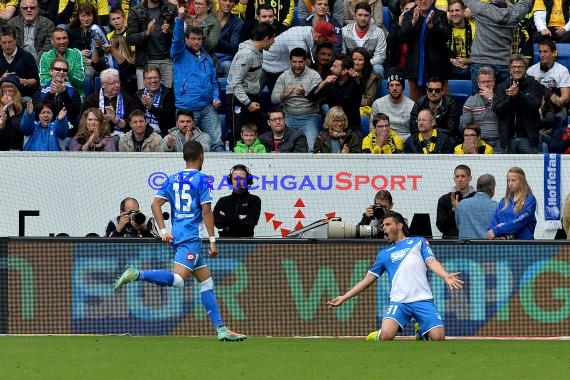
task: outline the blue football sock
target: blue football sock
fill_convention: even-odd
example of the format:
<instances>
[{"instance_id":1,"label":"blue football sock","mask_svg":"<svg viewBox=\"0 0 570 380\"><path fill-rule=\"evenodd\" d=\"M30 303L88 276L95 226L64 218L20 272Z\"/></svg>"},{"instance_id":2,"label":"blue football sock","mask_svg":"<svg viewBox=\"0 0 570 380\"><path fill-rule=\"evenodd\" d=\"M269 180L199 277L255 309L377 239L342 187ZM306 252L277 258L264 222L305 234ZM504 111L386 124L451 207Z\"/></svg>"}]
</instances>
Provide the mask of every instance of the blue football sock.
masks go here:
<instances>
[{"instance_id":1,"label":"blue football sock","mask_svg":"<svg viewBox=\"0 0 570 380\"><path fill-rule=\"evenodd\" d=\"M201 300L204 307L215 329L216 329L224 325L221 317L217 300L213 289L208 289L210 290L201 291Z\"/></svg>"},{"instance_id":2,"label":"blue football sock","mask_svg":"<svg viewBox=\"0 0 570 380\"><path fill-rule=\"evenodd\" d=\"M165 270L145 270L140 272L138 281L143 281L150 282L157 285L163 286L167 286L172 287L174 280L174 275L172 272Z\"/></svg>"}]
</instances>

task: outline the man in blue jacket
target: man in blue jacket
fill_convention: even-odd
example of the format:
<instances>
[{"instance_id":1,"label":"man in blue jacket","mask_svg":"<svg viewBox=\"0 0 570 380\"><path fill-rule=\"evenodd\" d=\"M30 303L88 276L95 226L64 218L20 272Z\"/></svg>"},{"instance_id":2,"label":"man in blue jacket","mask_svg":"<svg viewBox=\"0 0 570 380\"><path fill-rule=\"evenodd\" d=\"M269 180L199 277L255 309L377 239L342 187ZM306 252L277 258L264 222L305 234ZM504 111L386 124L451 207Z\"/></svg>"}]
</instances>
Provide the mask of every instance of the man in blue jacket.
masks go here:
<instances>
[{"instance_id":1,"label":"man in blue jacket","mask_svg":"<svg viewBox=\"0 0 570 380\"><path fill-rule=\"evenodd\" d=\"M203 37L202 29L194 27L189 27L184 32L184 23L185 7L179 7L178 16L175 21L174 34L170 53L173 61L173 68L175 99L176 110L187 109L193 112L195 125L210 136L211 144L211 151L224 151L221 138L221 123L216 110L221 104L216 69L212 59L202 47Z\"/></svg>"}]
</instances>

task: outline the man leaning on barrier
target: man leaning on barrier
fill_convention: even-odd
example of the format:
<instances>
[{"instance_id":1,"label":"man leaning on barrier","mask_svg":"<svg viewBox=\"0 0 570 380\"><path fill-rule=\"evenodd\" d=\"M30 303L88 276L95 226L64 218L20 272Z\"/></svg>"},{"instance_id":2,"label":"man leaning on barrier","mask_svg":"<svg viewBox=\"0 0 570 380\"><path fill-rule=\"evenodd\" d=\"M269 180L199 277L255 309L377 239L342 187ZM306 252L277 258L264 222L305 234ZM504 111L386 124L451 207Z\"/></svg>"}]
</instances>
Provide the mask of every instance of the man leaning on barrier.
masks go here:
<instances>
[{"instance_id":1,"label":"man leaning on barrier","mask_svg":"<svg viewBox=\"0 0 570 380\"><path fill-rule=\"evenodd\" d=\"M140 210L139 202L135 198L127 197L121 201L120 208L120 215L114 219L110 220L107 226L105 236L108 237L159 237L159 234L155 224L154 218L150 218L147 220L145 215Z\"/></svg>"}]
</instances>

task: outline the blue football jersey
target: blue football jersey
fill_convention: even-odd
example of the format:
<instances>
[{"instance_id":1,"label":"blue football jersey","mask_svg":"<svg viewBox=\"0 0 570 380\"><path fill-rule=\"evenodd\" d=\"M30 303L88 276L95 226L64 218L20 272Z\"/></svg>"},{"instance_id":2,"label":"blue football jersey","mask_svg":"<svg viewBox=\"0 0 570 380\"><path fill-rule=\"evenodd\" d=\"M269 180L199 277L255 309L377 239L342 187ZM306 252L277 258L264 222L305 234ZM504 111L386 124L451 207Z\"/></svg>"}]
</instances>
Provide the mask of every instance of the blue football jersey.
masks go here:
<instances>
[{"instance_id":1,"label":"blue football jersey","mask_svg":"<svg viewBox=\"0 0 570 380\"><path fill-rule=\"evenodd\" d=\"M425 263L428 259L434 258L433 253L427 241L423 238L417 237L406 238L380 251L373 266L369 269L369 273L379 277L386 271L388 274L391 287L390 294L390 300L394 302L408 303L423 300L433 299L433 297L427 277L427 267Z\"/></svg>"},{"instance_id":2,"label":"blue football jersey","mask_svg":"<svg viewBox=\"0 0 570 380\"><path fill-rule=\"evenodd\" d=\"M157 192L156 197L165 199L171 205L171 217L173 241L173 245L177 245L184 242L191 241L200 241L199 228L203 220L202 215L202 204L213 202L210 191L211 185L211 177L197 170L191 169L186 169L170 176L159 191Z\"/></svg>"}]
</instances>

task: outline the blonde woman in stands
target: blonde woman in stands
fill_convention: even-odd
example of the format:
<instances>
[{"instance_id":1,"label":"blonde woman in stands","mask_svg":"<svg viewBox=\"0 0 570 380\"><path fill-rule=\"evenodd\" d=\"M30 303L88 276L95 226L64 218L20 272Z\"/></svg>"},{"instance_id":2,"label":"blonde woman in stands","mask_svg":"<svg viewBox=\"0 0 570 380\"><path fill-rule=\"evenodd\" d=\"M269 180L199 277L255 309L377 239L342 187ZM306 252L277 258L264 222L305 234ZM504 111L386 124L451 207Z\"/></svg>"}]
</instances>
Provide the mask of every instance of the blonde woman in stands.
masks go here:
<instances>
[{"instance_id":1,"label":"blonde woman in stands","mask_svg":"<svg viewBox=\"0 0 570 380\"><path fill-rule=\"evenodd\" d=\"M114 140L110 135L110 129L109 124L100 110L96 108L88 108L83 114L79 123L79 129L75 137L71 142L69 149L71 151L103 151L112 152L116 151Z\"/></svg>"},{"instance_id":2,"label":"blonde woman in stands","mask_svg":"<svg viewBox=\"0 0 570 380\"><path fill-rule=\"evenodd\" d=\"M527 181L525 173L520 167L511 167L507 174L507 187L505 196L499 203L489 227L487 234L487 239L501 239L534 240L534 233L537 221L535 215L537 205L536 200Z\"/></svg>"},{"instance_id":3,"label":"blonde woman in stands","mask_svg":"<svg viewBox=\"0 0 570 380\"><path fill-rule=\"evenodd\" d=\"M348 124L348 119L343 109L339 106L333 106L327 113L323 126L323 130L319 135L315 141L313 149L314 153L361 153L361 143L360 134L351 130Z\"/></svg>"},{"instance_id":4,"label":"blonde woman in stands","mask_svg":"<svg viewBox=\"0 0 570 380\"><path fill-rule=\"evenodd\" d=\"M126 42L126 37L119 35L115 35L110 41L110 45L101 45L100 41L95 42L96 47L93 51L92 60L93 67L100 72L108 68L115 68L119 71L119 75L122 86L127 92L133 94L136 90L136 73L135 56L133 52ZM105 58L105 53L110 53L112 58L112 66L109 67L109 63Z\"/></svg>"}]
</instances>

